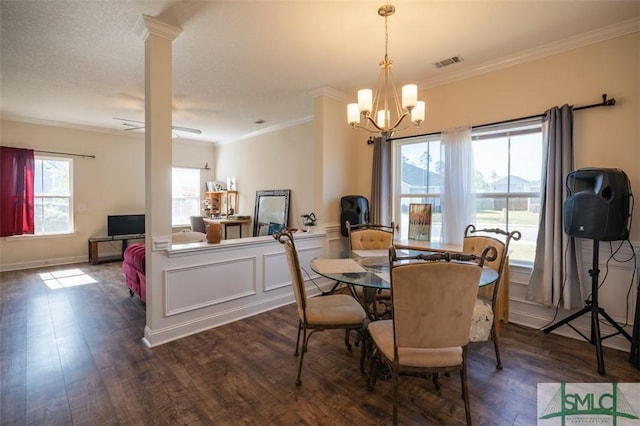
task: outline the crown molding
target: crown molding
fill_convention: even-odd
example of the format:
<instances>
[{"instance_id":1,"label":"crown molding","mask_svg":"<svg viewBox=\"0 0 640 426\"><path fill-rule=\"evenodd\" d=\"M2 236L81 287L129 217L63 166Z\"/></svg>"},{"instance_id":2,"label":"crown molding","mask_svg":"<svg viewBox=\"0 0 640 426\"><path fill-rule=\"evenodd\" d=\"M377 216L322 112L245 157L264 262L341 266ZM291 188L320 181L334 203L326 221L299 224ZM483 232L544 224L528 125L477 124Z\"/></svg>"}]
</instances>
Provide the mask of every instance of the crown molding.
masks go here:
<instances>
[{"instance_id":1,"label":"crown molding","mask_svg":"<svg viewBox=\"0 0 640 426\"><path fill-rule=\"evenodd\" d=\"M122 130L111 129L97 126L84 125L80 124L51 120L37 118L13 114L7 113L0 113L0 120L19 122L23 123L40 125L85 131L116 135L122 135ZM136 137L140 135L131 134L127 137Z\"/></svg>"},{"instance_id":2,"label":"crown molding","mask_svg":"<svg viewBox=\"0 0 640 426\"><path fill-rule=\"evenodd\" d=\"M96 126L84 125L73 123L42 119L6 113L0 113L0 120L47 126L75 130L114 135L120 137L127 137L127 138L144 140L144 131L140 132L127 132L122 130ZM198 140L186 137L180 136L173 141L180 142L195 143L210 146L216 142L206 140Z\"/></svg>"},{"instance_id":3,"label":"crown molding","mask_svg":"<svg viewBox=\"0 0 640 426\"><path fill-rule=\"evenodd\" d=\"M340 101L344 103L350 103L351 101L347 95L340 91L330 87L325 86L311 91L308 93L314 98L324 96Z\"/></svg>"},{"instance_id":4,"label":"crown molding","mask_svg":"<svg viewBox=\"0 0 640 426\"><path fill-rule=\"evenodd\" d=\"M296 126L297 125L313 121L314 117L312 116L308 116L298 119L289 121L261 129L260 130L244 134L228 140L217 142L216 141L216 145L225 145L244 140L254 137L280 130Z\"/></svg>"},{"instance_id":5,"label":"crown molding","mask_svg":"<svg viewBox=\"0 0 640 426\"><path fill-rule=\"evenodd\" d=\"M181 33L183 29L163 22L142 13L139 17L133 29L134 33L138 35L142 40L146 40L151 34L164 38L171 41L175 40Z\"/></svg>"},{"instance_id":6,"label":"crown molding","mask_svg":"<svg viewBox=\"0 0 640 426\"><path fill-rule=\"evenodd\" d=\"M574 36L520 52L516 54L503 57L496 60L489 61L474 67L454 72L448 70L446 75L426 79L419 83L420 89L432 88L491 72L550 56L587 46L640 31L640 17L627 20Z\"/></svg>"}]
</instances>

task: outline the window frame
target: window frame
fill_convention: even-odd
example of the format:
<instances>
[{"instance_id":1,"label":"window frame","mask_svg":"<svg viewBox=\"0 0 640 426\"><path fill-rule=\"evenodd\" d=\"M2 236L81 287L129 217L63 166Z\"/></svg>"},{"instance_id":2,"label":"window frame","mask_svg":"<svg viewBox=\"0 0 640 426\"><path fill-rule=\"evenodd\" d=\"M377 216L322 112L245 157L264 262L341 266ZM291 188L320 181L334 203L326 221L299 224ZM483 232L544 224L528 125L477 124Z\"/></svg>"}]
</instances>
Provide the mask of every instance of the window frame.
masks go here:
<instances>
[{"instance_id":1,"label":"window frame","mask_svg":"<svg viewBox=\"0 0 640 426\"><path fill-rule=\"evenodd\" d=\"M68 230L64 231L55 231L47 232L45 226L45 231L40 231L34 226L34 232L33 236L39 237L61 235L67 235L75 233L74 207L74 163L73 158L50 155L43 155L35 153L34 158L34 225L39 222L36 217L38 213L36 206L38 205L37 200L51 199L51 198L68 200L69 211L68 212ZM47 161L64 162L68 164L68 181L67 183L69 191L68 195L37 194L36 190L37 186L38 174L43 178L42 173L42 167L38 170L37 163ZM42 220L43 226L45 222L44 215L44 207L42 213L43 215ZM42 206L46 205L43 201Z\"/></svg>"},{"instance_id":2,"label":"window frame","mask_svg":"<svg viewBox=\"0 0 640 426\"><path fill-rule=\"evenodd\" d=\"M196 203L196 208L192 215L191 213L189 216L201 214L202 208L202 200L201 202L203 196L202 191L202 176L199 168L189 167L182 167L172 166L172 194L171 198L172 202L171 215L171 221L172 227L181 227L190 226L190 219L185 223L174 223L174 214L173 216L175 206L174 203L177 200L181 200L184 204L184 200L195 199ZM175 197L173 190L173 182L174 172L179 170L182 171L187 171L197 173L197 183L195 187L196 193L195 197Z\"/></svg>"},{"instance_id":3,"label":"window frame","mask_svg":"<svg viewBox=\"0 0 640 426\"><path fill-rule=\"evenodd\" d=\"M512 154L512 137L530 134L540 134L541 149L543 142L542 118L536 118L484 126L480 126L472 129L472 142L488 139L507 138L507 191L474 191L475 200L490 199L504 200L505 206L512 206L513 200L524 199L540 199L542 183L541 181L537 191L508 191L511 187L512 167L515 160ZM415 192L417 193L402 192L403 146L421 143L432 143L441 141L442 133L433 133L425 135L402 138L392 140L393 145L392 150L392 218L400 227L396 234L400 236L407 235L408 230L403 228L402 224L403 212L403 200L419 199L423 202L430 202L434 199L441 199L442 195L441 191ZM437 209L434 208L434 220L432 220L432 241L434 241L433 235L437 235L436 242L439 238L439 231L442 221L437 219ZM510 208L506 208L505 212L506 216L503 228L509 231L512 224ZM512 259L512 263L531 267L533 262L526 259ZM427 163L426 173L435 171ZM426 179L427 185L431 185L429 181L429 174ZM443 158L441 150L440 158ZM539 222L535 227L539 227Z\"/></svg>"}]
</instances>

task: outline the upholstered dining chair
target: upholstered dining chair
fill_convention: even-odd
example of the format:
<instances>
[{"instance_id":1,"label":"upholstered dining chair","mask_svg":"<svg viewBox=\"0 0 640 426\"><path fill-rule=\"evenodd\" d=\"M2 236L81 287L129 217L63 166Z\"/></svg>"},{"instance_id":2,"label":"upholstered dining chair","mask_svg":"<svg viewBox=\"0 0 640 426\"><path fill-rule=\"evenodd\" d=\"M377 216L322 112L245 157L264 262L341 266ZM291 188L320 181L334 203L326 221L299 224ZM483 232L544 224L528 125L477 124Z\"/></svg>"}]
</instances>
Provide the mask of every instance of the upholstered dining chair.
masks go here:
<instances>
[{"instance_id":1,"label":"upholstered dining chair","mask_svg":"<svg viewBox=\"0 0 640 426\"><path fill-rule=\"evenodd\" d=\"M373 388L380 359L390 367L393 391L393 423L398 424L398 394L399 376L406 375L425 377L432 377L436 384L437 373L459 371L467 424L471 424L466 364L470 325L482 268L473 262L451 262L452 258L469 259L460 254L443 253L417 257L409 261L404 258L400 262L392 246L389 256L393 315L391 319L370 322L368 326L369 338L375 346L371 362L369 389Z\"/></svg>"},{"instance_id":2,"label":"upholstered dining chair","mask_svg":"<svg viewBox=\"0 0 640 426\"><path fill-rule=\"evenodd\" d=\"M206 233L206 228L204 220L205 219L201 216L190 216L191 230L191 231L196 232Z\"/></svg>"},{"instance_id":3,"label":"upholstered dining chair","mask_svg":"<svg viewBox=\"0 0 640 426\"><path fill-rule=\"evenodd\" d=\"M474 225L470 224L465 229L463 243L463 252L467 253L480 254L488 247L493 246L497 251L497 256L495 260L486 262L486 265L496 270L498 274L498 278L494 284L484 287L479 290L474 310L470 335L470 341L475 342L486 341L490 339L493 341L496 357L496 369L502 369L499 347L499 341L498 330L500 318L500 303L501 285L510 285L503 280L507 263L510 241L521 239L521 233L517 231L507 232L498 228L476 229Z\"/></svg>"},{"instance_id":4,"label":"upholstered dining chair","mask_svg":"<svg viewBox=\"0 0 640 426\"><path fill-rule=\"evenodd\" d=\"M283 244L291 277L293 289L298 309L298 328L296 346L294 355L299 357L296 385L301 386L301 373L304 355L308 348L309 339L313 333L330 329L357 329L364 330L365 312L363 308L351 295L343 294L328 295L319 297L307 298L304 280L302 274L298 254L291 231L285 228L274 234L274 239ZM352 350L347 334L345 334L345 344L348 350ZM302 336L302 347L300 351L301 334Z\"/></svg>"},{"instance_id":5,"label":"upholstered dining chair","mask_svg":"<svg viewBox=\"0 0 640 426\"><path fill-rule=\"evenodd\" d=\"M393 243L395 228L394 221L390 225L372 224L351 224L346 220L346 225L349 241L350 250L373 250L382 249L387 250Z\"/></svg>"},{"instance_id":6,"label":"upholstered dining chair","mask_svg":"<svg viewBox=\"0 0 640 426\"><path fill-rule=\"evenodd\" d=\"M395 223L393 222L389 225L371 224L367 223L363 224L356 224L352 225L349 221L346 221L346 226L350 251L359 250L383 250L387 251L393 244L395 232ZM390 294L389 290L380 290L374 294L373 300L367 300L364 302L374 304L373 312L378 312L378 305L381 304L381 307L379 316L384 316L388 309L384 303L390 299ZM362 293L363 289L359 287L355 289L359 297L364 298Z\"/></svg>"}]
</instances>

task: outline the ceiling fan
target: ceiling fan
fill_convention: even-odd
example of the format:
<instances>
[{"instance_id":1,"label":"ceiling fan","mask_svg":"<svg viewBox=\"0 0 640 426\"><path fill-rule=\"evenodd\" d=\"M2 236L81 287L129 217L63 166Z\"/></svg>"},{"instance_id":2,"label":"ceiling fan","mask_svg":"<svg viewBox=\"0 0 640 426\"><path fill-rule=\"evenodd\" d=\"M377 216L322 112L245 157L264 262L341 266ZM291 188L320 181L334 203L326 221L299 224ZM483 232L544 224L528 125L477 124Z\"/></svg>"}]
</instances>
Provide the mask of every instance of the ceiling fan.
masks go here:
<instances>
[{"instance_id":1,"label":"ceiling fan","mask_svg":"<svg viewBox=\"0 0 640 426\"><path fill-rule=\"evenodd\" d=\"M133 120L115 117L112 119L122 121L123 126L125 126L125 131L134 130L144 129L146 124L142 121ZM203 132L201 130L192 128L177 126L172 126L173 131L187 132L191 133L200 134Z\"/></svg>"}]
</instances>

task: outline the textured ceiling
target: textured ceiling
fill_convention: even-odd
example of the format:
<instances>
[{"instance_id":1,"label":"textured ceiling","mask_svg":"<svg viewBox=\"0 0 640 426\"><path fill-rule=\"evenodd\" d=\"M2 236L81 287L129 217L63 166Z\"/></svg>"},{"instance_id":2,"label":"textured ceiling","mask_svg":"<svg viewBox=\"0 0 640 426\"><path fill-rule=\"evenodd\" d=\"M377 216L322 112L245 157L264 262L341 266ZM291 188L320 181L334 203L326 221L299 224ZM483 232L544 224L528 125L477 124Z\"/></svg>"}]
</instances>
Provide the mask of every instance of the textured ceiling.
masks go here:
<instances>
[{"instance_id":1,"label":"textured ceiling","mask_svg":"<svg viewBox=\"0 0 640 426\"><path fill-rule=\"evenodd\" d=\"M112 117L144 120L144 43L132 29L142 13L183 29L173 45L174 125L202 129L202 135L183 133L181 137L225 144L252 134L311 118L314 91L323 88L346 100L355 100L357 89L376 85L379 64L384 52L384 20L376 13L382 2L357 1L0 1L1 75L1 114L6 118L55 122L117 130L126 127ZM394 74L399 85L414 82L427 87L574 46L599 37L609 37L640 30L640 1L395 1L396 13L389 18L389 55L394 63ZM458 54L465 62L437 70L433 63Z\"/></svg>"}]
</instances>

